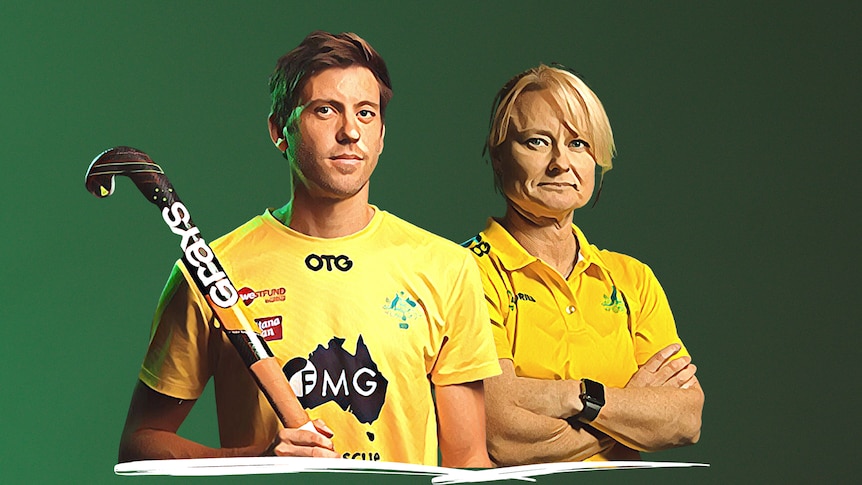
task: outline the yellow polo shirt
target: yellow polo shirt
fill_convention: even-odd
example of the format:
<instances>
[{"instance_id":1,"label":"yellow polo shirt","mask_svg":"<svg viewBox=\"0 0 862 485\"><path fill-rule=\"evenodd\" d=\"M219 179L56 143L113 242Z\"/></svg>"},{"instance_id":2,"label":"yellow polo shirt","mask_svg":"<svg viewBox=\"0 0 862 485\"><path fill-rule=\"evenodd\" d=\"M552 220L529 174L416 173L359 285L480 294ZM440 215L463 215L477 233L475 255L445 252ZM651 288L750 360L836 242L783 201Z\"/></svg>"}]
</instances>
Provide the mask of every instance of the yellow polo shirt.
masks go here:
<instances>
[{"instance_id":1,"label":"yellow polo shirt","mask_svg":"<svg viewBox=\"0 0 862 485\"><path fill-rule=\"evenodd\" d=\"M573 225L572 229L580 244L579 260L568 278L564 278L554 269L528 252L495 220L489 219L487 228L467 243L480 267L498 358L512 360L517 376L545 379L592 379L611 387L622 388L642 364L661 349L675 342L683 345L677 334L673 317L664 291L648 266L629 256L600 249L589 243L580 229ZM684 346L676 357L689 355Z\"/></svg>"}]
</instances>

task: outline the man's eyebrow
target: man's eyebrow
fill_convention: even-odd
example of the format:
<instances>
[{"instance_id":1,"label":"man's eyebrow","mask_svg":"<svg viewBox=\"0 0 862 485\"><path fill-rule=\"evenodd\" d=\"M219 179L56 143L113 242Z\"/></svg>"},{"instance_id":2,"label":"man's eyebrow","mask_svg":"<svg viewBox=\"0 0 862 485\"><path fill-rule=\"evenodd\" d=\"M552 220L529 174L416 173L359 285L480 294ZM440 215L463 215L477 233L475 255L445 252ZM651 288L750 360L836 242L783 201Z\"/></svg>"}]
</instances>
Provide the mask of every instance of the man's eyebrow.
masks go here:
<instances>
[{"instance_id":1,"label":"man's eyebrow","mask_svg":"<svg viewBox=\"0 0 862 485\"><path fill-rule=\"evenodd\" d=\"M307 101L305 105L328 104L338 107L344 106L341 103L332 99L320 98L315 98Z\"/></svg>"},{"instance_id":2,"label":"man's eyebrow","mask_svg":"<svg viewBox=\"0 0 862 485\"><path fill-rule=\"evenodd\" d=\"M329 104L341 110L344 106L342 102L332 99L320 98L312 99L307 102L306 105ZM369 106L375 109L379 110L380 105L376 102L367 100L356 102L354 106Z\"/></svg>"},{"instance_id":3,"label":"man's eyebrow","mask_svg":"<svg viewBox=\"0 0 862 485\"><path fill-rule=\"evenodd\" d=\"M376 102L368 100L364 100L357 103L356 102L356 106L369 106L377 110L379 110L380 105Z\"/></svg>"}]
</instances>

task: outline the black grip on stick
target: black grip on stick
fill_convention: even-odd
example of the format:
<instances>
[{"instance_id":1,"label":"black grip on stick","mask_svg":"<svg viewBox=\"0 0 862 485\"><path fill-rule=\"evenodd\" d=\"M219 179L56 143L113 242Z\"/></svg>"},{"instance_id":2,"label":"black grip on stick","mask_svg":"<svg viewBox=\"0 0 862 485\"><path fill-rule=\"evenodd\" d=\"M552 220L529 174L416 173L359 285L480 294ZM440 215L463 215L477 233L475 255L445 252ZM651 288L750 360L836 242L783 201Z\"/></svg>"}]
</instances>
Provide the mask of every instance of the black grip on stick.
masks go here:
<instances>
[{"instance_id":1,"label":"black grip on stick","mask_svg":"<svg viewBox=\"0 0 862 485\"><path fill-rule=\"evenodd\" d=\"M162 209L169 207L178 199L170 182L159 165L152 161L146 153L128 146L120 146L104 151L94 159L87 171L85 182L88 191L99 198L105 198L113 194L116 175L126 176L133 181L145 198Z\"/></svg>"},{"instance_id":2,"label":"black grip on stick","mask_svg":"<svg viewBox=\"0 0 862 485\"><path fill-rule=\"evenodd\" d=\"M115 176L120 175L130 178L135 184L146 199L160 208L163 218L173 232L182 237L180 246L184 253L182 260L200 292L221 308L229 308L238 300L238 294L212 250L202 238L187 209L180 199L161 167L152 161L146 153L128 146L121 146L104 151L94 159L87 171L85 182L87 188L95 197L104 198L113 194L115 183Z\"/></svg>"}]
</instances>

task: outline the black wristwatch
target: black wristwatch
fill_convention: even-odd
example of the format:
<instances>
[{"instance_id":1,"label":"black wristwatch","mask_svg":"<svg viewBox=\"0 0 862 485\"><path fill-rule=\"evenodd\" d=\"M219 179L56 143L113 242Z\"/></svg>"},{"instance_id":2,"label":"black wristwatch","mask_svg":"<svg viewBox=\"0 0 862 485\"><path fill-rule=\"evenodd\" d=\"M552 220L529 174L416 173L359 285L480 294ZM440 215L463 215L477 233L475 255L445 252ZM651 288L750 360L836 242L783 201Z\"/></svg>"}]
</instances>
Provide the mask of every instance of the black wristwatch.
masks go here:
<instances>
[{"instance_id":1,"label":"black wristwatch","mask_svg":"<svg viewBox=\"0 0 862 485\"><path fill-rule=\"evenodd\" d=\"M584 423L591 423L598 415L605 402L604 387L601 383L588 379L581 379L581 389L580 398L583 404L583 409L577 416L578 420Z\"/></svg>"}]
</instances>

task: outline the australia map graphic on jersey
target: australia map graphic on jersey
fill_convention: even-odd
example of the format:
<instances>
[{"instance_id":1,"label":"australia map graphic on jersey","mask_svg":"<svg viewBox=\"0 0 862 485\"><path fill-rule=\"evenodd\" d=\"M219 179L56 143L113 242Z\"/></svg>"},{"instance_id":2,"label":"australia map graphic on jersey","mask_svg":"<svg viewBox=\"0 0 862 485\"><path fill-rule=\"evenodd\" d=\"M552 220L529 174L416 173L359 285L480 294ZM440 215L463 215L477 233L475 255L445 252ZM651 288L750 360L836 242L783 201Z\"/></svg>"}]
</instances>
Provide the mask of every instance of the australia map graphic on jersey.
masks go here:
<instances>
[{"instance_id":1,"label":"australia map graphic on jersey","mask_svg":"<svg viewBox=\"0 0 862 485\"><path fill-rule=\"evenodd\" d=\"M311 409L332 401L355 416L360 423L371 424L378 418L385 400L388 381L380 372L361 336L357 340L355 356L342 347L346 339L334 337L325 346L319 345L306 359L298 357L287 362L282 368L303 407Z\"/></svg>"}]
</instances>

